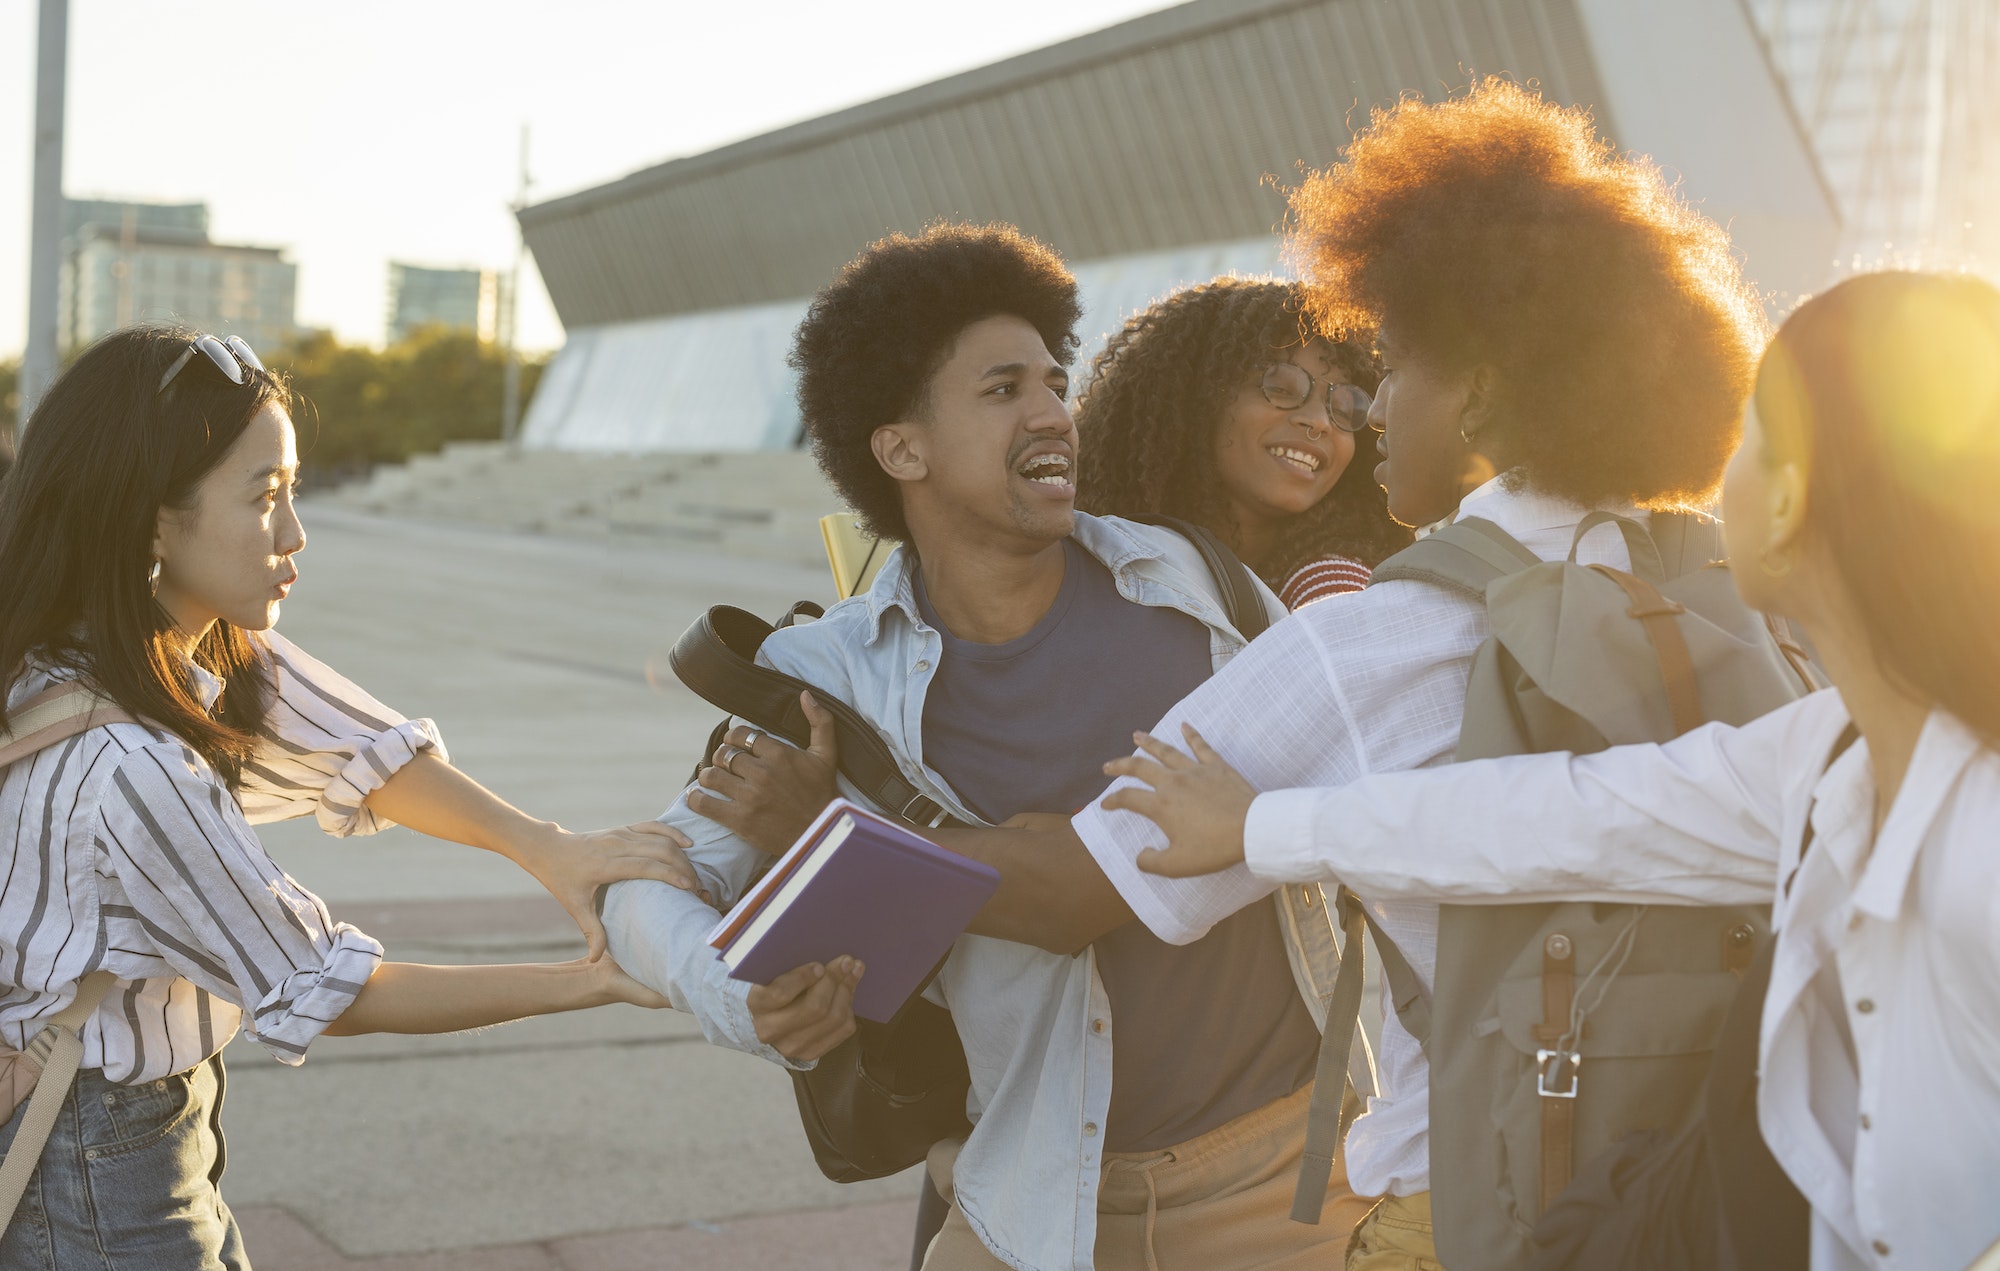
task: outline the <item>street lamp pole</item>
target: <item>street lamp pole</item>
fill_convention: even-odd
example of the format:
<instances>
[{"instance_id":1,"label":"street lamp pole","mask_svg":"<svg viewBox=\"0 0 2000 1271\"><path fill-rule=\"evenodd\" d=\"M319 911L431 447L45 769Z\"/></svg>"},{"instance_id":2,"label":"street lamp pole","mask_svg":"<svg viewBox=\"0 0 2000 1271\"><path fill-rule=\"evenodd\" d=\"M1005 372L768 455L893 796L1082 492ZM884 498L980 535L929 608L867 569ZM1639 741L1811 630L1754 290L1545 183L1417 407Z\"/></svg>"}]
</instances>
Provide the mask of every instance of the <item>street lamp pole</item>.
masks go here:
<instances>
[{"instance_id":1,"label":"street lamp pole","mask_svg":"<svg viewBox=\"0 0 2000 1271\"><path fill-rule=\"evenodd\" d=\"M24 428L35 404L55 378L58 364L58 311L60 238L62 233L62 181L68 0L40 0L34 145L27 339L18 384L20 429Z\"/></svg>"},{"instance_id":2,"label":"street lamp pole","mask_svg":"<svg viewBox=\"0 0 2000 1271\"><path fill-rule=\"evenodd\" d=\"M518 315L518 296L525 246L524 237L517 237L517 253L506 283L506 293L502 316L506 335L503 386L503 407L502 436L509 442L517 441L520 423L520 368L517 327ZM527 206L531 181L529 169L529 126L523 122L520 137L518 194L512 209L517 219L516 229L519 236L518 214Z\"/></svg>"}]
</instances>

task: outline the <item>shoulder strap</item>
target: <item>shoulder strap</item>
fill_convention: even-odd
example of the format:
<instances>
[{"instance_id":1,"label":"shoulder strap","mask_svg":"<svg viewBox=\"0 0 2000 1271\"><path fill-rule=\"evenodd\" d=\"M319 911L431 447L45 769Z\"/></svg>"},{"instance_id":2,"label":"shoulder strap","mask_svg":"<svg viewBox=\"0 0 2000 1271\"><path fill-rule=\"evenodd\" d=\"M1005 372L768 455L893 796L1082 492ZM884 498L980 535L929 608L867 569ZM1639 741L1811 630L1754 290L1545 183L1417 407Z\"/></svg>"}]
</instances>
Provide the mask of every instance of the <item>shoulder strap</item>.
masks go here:
<instances>
[{"instance_id":1,"label":"shoulder strap","mask_svg":"<svg viewBox=\"0 0 2000 1271\"><path fill-rule=\"evenodd\" d=\"M1373 572L1371 584L1401 580L1426 582L1468 595L1483 604L1488 586L1494 581L1543 562L1499 526L1482 518L1468 517L1434 531L1383 561Z\"/></svg>"},{"instance_id":2,"label":"shoulder strap","mask_svg":"<svg viewBox=\"0 0 2000 1271\"><path fill-rule=\"evenodd\" d=\"M117 722L134 722L134 717L108 698L103 697L83 683L73 681L55 686L31 697L9 715L6 729L0 732L0 769L99 725Z\"/></svg>"},{"instance_id":3,"label":"shoulder strap","mask_svg":"<svg viewBox=\"0 0 2000 1271\"><path fill-rule=\"evenodd\" d=\"M1189 541L1198 551L1221 593L1229 621L1246 640L1253 640L1270 626L1270 617L1248 567L1219 538L1206 528L1177 517L1154 515L1127 518L1135 522L1170 529Z\"/></svg>"},{"instance_id":4,"label":"shoulder strap","mask_svg":"<svg viewBox=\"0 0 2000 1271\"><path fill-rule=\"evenodd\" d=\"M684 632L668 655L671 668L683 683L709 703L800 747L810 744L810 727L798 699L807 690L836 718L840 770L870 802L921 827L948 827L962 824L905 778L879 734L852 707L809 683L755 663L757 652L774 628L749 612L730 606L714 606ZM816 606L799 605L786 614L785 625Z\"/></svg>"},{"instance_id":5,"label":"shoulder strap","mask_svg":"<svg viewBox=\"0 0 2000 1271\"><path fill-rule=\"evenodd\" d=\"M1774 933L1744 971L1741 986L1716 1040L1703 1094L1707 1156L1716 1199L1718 1235L1726 1259L1720 1264L1731 1269L1804 1268L1808 1254L1809 1207L1771 1154L1758 1129L1757 1094L1762 1011L1769 986L1776 941ZM1820 770L1824 773L1859 739L1858 730L1850 723L1832 746ZM1809 805L1801 840L1800 862L1811 849L1814 836ZM1798 866L1783 881L1783 890L1789 894Z\"/></svg>"},{"instance_id":6,"label":"shoulder strap","mask_svg":"<svg viewBox=\"0 0 2000 1271\"><path fill-rule=\"evenodd\" d=\"M72 1003L52 1018L18 1059L38 1066L41 1071L14 1139L0 1165L0 1234L9 1224L42 1153L62 1105L72 1085L82 1057L81 1029L117 981L115 975L105 969L86 974Z\"/></svg>"}]
</instances>

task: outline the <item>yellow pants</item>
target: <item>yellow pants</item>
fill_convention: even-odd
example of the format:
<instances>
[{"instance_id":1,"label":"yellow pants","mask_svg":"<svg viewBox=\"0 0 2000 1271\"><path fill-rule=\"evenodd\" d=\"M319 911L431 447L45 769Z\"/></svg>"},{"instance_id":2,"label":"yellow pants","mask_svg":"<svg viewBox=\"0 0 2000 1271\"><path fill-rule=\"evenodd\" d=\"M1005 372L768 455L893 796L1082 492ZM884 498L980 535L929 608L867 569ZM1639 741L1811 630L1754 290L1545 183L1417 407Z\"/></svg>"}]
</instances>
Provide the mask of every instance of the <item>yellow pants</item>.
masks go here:
<instances>
[{"instance_id":1,"label":"yellow pants","mask_svg":"<svg viewBox=\"0 0 2000 1271\"><path fill-rule=\"evenodd\" d=\"M1323 1271L1337 1258L1371 1201L1353 1195L1346 1184L1344 1156L1336 1156L1322 1221L1314 1227L1288 1219L1303 1149L1309 1087L1185 1143L1153 1153L1107 1153L1100 1185L1094 1263L1102 1271L1248 1271L1253 1267ZM984 1247L955 1203L923 1264L925 1271L985 1271L1006 1266Z\"/></svg>"},{"instance_id":2,"label":"yellow pants","mask_svg":"<svg viewBox=\"0 0 2000 1271\"><path fill-rule=\"evenodd\" d=\"M1437 1258L1433 1237L1429 1193L1386 1197L1367 1214L1355 1229L1346 1250L1345 1271L1444 1271Z\"/></svg>"}]
</instances>

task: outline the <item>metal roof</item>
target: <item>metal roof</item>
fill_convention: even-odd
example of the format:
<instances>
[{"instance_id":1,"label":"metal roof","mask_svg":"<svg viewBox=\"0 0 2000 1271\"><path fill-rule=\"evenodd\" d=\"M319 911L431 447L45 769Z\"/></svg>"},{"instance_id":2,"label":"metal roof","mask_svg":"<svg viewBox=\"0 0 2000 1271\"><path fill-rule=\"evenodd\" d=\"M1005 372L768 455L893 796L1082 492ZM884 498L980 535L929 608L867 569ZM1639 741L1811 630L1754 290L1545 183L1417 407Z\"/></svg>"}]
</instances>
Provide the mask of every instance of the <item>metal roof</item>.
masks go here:
<instances>
[{"instance_id":1,"label":"metal roof","mask_svg":"<svg viewBox=\"0 0 2000 1271\"><path fill-rule=\"evenodd\" d=\"M1278 183L1296 180L1299 164L1330 164L1371 109L1415 90L1435 99L1489 72L1536 82L1553 101L1592 106L1607 133L1617 136L1576 0L1196 0L1095 33L523 209L519 220L562 321L572 328L809 296L868 241L940 218L1009 221L1081 261L1269 234L1284 214Z\"/></svg>"}]
</instances>

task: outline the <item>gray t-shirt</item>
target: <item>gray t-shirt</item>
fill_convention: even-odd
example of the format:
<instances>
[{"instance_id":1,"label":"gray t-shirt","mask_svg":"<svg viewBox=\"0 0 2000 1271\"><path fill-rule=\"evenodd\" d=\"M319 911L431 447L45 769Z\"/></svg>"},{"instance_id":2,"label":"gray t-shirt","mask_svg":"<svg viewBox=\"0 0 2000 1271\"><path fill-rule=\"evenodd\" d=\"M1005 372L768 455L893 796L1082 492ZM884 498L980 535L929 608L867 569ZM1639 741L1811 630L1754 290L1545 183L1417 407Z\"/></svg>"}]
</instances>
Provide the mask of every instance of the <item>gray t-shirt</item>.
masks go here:
<instances>
[{"instance_id":1,"label":"gray t-shirt","mask_svg":"<svg viewBox=\"0 0 2000 1271\"><path fill-rule=\"evenodd\" d=\"M1169 709L1212 674L1209 633L1201 622L1174 609L1133 604L1118 593L1110 571L1071 541L1065 541L1065 580L1047 615L1022 637L996 646L954 638L929 605L919 572L915 591L923 619L941 633L943 652L923 708L925 759L974 812L994 823L1021 812L1075 812L1104 789L1103 762L1132 752L1131 732L1152 727ZM1186 946L1167 945L1136 920L1096 941L1097 965L1111 1003L1114 1033L1112 1095L1105 1140L1108 1151L1151 1151L1184 1142L1299 1089L1312 1079L1319 1038L1295 985L1274 905L1256 903L1218 924L1203 939Z\"/></svg>"}]
</instances>

